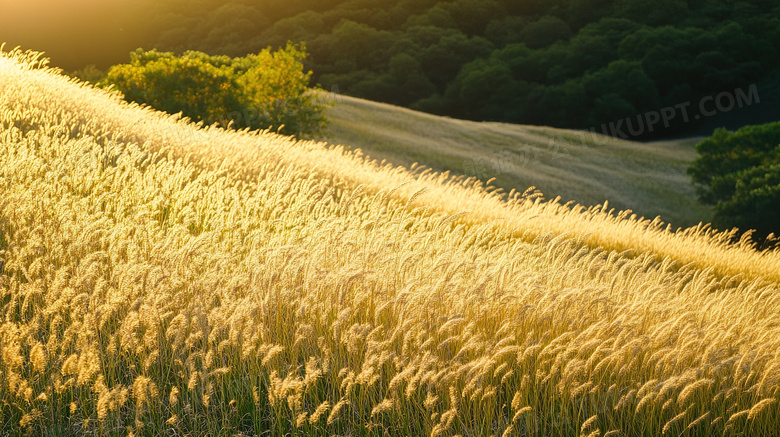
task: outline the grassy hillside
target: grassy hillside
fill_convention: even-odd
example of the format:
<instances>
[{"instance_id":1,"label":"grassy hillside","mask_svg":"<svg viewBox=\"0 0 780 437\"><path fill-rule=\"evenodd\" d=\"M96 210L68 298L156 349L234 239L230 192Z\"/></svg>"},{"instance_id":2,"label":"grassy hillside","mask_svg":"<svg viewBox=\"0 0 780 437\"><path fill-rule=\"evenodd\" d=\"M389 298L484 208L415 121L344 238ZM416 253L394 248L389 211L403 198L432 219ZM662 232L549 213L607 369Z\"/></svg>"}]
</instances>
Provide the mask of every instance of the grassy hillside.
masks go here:
<instances>
[{"instance_id":1,"label":"grassy hillside","mask_svg":"<svg viewBox=\"0 0 780 437\"><path fill-rule=\"evenodd\" d=\"M496 123L480 123L435 116L395 106L339 95L338 104L328 112L331 122L327 141L362 149L370 157L407 167L417 163L441 172L449 170L487 180L495 177L495 185L508 191L515 189L522 191L534 185L548 198L559 196L565 201L571 200L584 205L596 205L608 200L616 209L631 209L640 215L650 218L658 216L676 226L686 227L709 221L711 217L710 209L698 203L686 169L695 158L695 141L641 143L618 140L608 137L565 130Z\"/></svg>"},{"instance_id":2,"label":"grassy hillside","mask_svg":"<svg viewBox=\"0 0 780 437\"><path fill-rule=\"evenodd\" d=\"M727 243L728 236L699 229L671 233L661 225L595 209L568 208L514 192L502 197L473 180L376 164L343 149L266 134L203 129L65 78L20 53L0 57L0 434L61 435L428 435L432 436L521 435L778 435L780 384L780 254Z\"/></svg>"}]
</instances>

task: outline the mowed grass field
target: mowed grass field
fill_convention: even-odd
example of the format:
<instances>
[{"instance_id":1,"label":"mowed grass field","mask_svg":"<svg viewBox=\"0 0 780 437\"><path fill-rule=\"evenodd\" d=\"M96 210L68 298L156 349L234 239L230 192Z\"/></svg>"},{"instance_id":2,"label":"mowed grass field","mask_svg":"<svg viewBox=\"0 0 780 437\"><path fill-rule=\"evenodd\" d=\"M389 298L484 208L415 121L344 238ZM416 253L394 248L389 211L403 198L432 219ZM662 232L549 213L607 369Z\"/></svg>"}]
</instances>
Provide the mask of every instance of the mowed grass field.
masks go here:
<instances>
[{"instance_id":1,"label":"mowed grass field","mask_svg":"<svg viewBox=\"0 0 780 437\"><path fill-rule=\"evenodd\" d=\"M494 185L508 190L524 190L534 185L548 198L561 197L564 202L571 200L583 205L598 205L608 200L613 207L621 210L632 209L638 214L652 219L658 216L677 227L687 227L711 220L711 209L698 203L686 169L696 158L695 145L698 139L647 143L624 141L600 135L560 129L495 123L480 123L435 116L395 106L344 96L330 95L328 100L338 103L328 111L331 122L328 135L321 138L333 144L347 145L373 158L410 168L414 163L442 172L450 170L454 173L480 177L483 181L495 177Z\"/></svg>"},{"instance_id":2,"label":"mowed grass field","mask_svg":"<svg viewBox=\"0 0 780 437\"><path fill-rule=\"evenodd\" d=\"M515 191L504 195L472 179L378 164L344 149L267 134L206 129L132 104L46 69L34 55L14 52L0 58L0 435L429 436L771 436L780 434L780 253L758 251L702 226L675 233L663 224L600 208L569 207Z\"/></svg>"}]
</instances>

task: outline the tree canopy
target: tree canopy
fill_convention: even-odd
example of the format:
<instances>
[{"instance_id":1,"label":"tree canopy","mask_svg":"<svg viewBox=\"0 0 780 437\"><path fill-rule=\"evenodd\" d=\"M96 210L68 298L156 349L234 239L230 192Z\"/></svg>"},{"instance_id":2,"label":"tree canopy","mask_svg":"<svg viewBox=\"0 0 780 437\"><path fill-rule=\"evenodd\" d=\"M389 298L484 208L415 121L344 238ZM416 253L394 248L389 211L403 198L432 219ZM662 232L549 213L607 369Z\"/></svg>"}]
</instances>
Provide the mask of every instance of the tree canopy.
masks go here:
<instances>
[{"instance_id":1,"label":"tree canopy","mask_svg":"<svg viewBox=\"0 0 780 437\"><path fill-rule=\"evenodd\" d=\"M734 132L719 128L713 136L698 144L697 149L700 156L688 171L697 187L698 195L703 202L714 205L715 214L714 225L722 227L739 227L742 231L756 230L759 238L767 236L772 233L780 236L780 122L762 125L748 126Z\"/></svg>"},{"instance_id":2,"label":"tree canopy","mask_svg":"<svg viewBox=\"0 0 780 437\"><path fill-rule=\"evenodd\" d=\"M196 51L188 51L180 56L167 52L137 50L131 54L131 63L111 67L103 84L110 84L123 93L128 100L149 105L157 109L171 113L180 113L196 121L203 121L209 125L216 123L226 127L261 129L274 129L289 135L309 136L318 133L325 124L324 102L309 86L311 72L306 72L302 62L306 55L305 48L289 44L283 49L275 51L268 49L244 57L212 56Z\"/></svg>"},{"instance_id":3,"label":"tree canopy","mask_svg":"<svg viewBox=\"0 0 780 437\"><path fill-rule=\"evenodd\" d=\"M233 1L199 0L192 7L179 0L157 5L161 29L154 45L178 52L193 48L215 54L242 55L270 47L281 47L289 40L306 42L312 55L306 65L314 71L313 80L327 88L337 85L344 93L450 116L574 128L589 128L761 81L780 66L780 6L771 10L761 1L611 0L358 0ZM673 126L683 130L692 128L695 123Z\"/></svg>"}]
</instances>

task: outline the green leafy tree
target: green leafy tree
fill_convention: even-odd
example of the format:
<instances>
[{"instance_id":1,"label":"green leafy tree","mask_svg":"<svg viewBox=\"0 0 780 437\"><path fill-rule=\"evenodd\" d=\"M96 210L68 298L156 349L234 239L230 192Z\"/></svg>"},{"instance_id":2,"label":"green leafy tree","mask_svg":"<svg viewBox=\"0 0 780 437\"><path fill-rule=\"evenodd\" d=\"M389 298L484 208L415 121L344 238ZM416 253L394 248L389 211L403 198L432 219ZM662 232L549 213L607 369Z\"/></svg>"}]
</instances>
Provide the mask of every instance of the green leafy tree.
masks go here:
<instances>
[{"instance_id":1,"label":"green leafy tree","mask_svg":"<svg viewBox=\"0 0 780 437\"><path fill-rule=\"evenodd\" d=\"M348 71L337 71L343 73L359 69L367 70L377 66L385 67L388 59L387 50L392 45L394 38L392 33L375 29L367 25L348 20L343 20L333 28L333 33L321 35L314 40L311 45L312 57L315 63L336 66L340 63L351 67Z\"/></svg>"},{"instance_id":2,"label":"green leafy tree","mask_svg":"<svg viewBox=\"0 0 780 437\"><path fill-rule=\"evenodd\" d=\"M732 226L744 230L755 230L757 236L761 238L773 234L780 234L780 164L769 164L750 168L734 175L734 192L731 197L718 202L715 206L715 215L718 222L726 226Z\"/></svg>"},{"instance_id":3,"label":"green leafy tree","mask_svg":"<svg viewBox=\"0 0 780 437\"><path fill-rule=\"evenodd\" d=\"M468 117L477 118L492 118L500 115L509 102L503 100L518 94L518 89L521 85L514 79L508 65L495 58L488 60L477 60L464 67L458 77L448 89L447 96L460 103L460 112ZM500 95L490 92L497 86L506 92Z\"/></svg>"},{"instance_id":4,"label":"green leafy tree","mask_svg":"<svg viewBox=\"0 0 780 437\"><path fill-rule=\"evenodd\" d=\"M276 47L284 46L287 41L305 41L314 39L318 35L325 32L325 24L322 15L312 11L307 11L293 17L285 18L276 22L261 34L258 38L260 47L265 47L269 46ZM254 42L249 45L255 45Z\"/></svg>"},{"instance_id":5,"label":"green leafy tree","mask_svg":"<svg viewBox=\"0 0 780 437\"><path fill-rule=\"evenodd\" d=\"M551 16L545 16L539 20L526 26L520 34L520 42L524 42L529 48L536 49L546 47L551 45L557 41L565 40L570 38L572 34L572 30L567 23L559 18Z\"/></svg>"},{"instance_id":6,"label":"green leafy tree","mask_svg":"<svg viewBox=\"0 0 780 437\"><path fill-rule=\"evenodd\" d=\"M503 47L509 44L517 43L521 42L521 34L529 21L526 17L514 16L509 16L499 19L493 20L486 26L485 37L498 47Z\"/></svg>"},{"instance_id":7,"label":"green leafy tree","mask_svg":"<svg viewBox=\"0 0 780 437\"><path fill-rule=\"evenodd\" d=\"M242 91L243 116L245 125L262 129L269 128L280 129L281 133L304 136L311 136L320 132L325 126L327 121L324 112L327 106L318 96L317 92L309 88L312 72L304 70L303 61L307 55L305 48L289 44L286 49L273 52L269 49L264 50L257 54L235 59L233 65L237 75L236 82ZM251 109L257 110L257 120L253 121Z\"/></svg>"},{"instance_id":8,"label":"green leafy tree","mask_svg":"<svg viewBox=\"0 0 780 437\"><path fill-rule=\"evenodd\" d=\"M688 170L696 187L699 198L704 203L714 205L715 224L721 227L738 227L742 230L755 229L760 237L773 233L780 233L780 122L763 125L745 127L733 133L724 129L717 129L713 136L698 144L696 148L700 156Z\"/></svg>"},{"instance_id":9,"label":"green leafy tree","mask_svg":"<svg viewBox=\"0 0 780 437\"><path fill-rule=\"evenodd\" d=\"M307 136L318 133L325 125L325 106L314 91L308 88L312 72L305 72L302 61L306 56L305 48L290 44L283 50L273 51L266 49L257 54L241 58L231 58L227 56L210 56L202 52L189 51L180 56L167 52L137 50L131 54L131 63L112 67L103 81L103 85L112 85L131 101L147 105L169 113L180 113L194 120L240 128L265 129L276 129L285 134Z\"/></svg>"},{"instance_id":10,"label":"green leafy tree","mask_svg":"<svg viewBox=\"0 0 780 437\"><path fill-rule=\"evenodd\" d=\"M615 8L618 15L638 22L654 25L664 24L669 21L669 17L686 17L689 13L688 5L686 0L654 0L651 2L644 0L618 0Z\"/></svg>"},{"instance_id":11,"label":"green leafy tree","mask_svg":"<svg viewBox=\"0 0 780 437\"><path fill-rule=\"evenodd\" d=\"M227 57L212 57L200 52L187 52L181 56L176 56L171 52L145 51L140 49L130 54L130 63L112 67L103 83L113 86L124 94L126 99L137 103L146 104L159 110L171 113L181 112L190 119L207 121L223 119L230 112L242 106L241 96L234 91L238 88Z\"/></svg>"},{"instance_id":12,"label":"green leafy tree","mask_svg":"<svg viewBox=\"0 0 780 437\"><path fill-rule=\"evenodd\" d=\"M444 91L448 83L456 77L463 66L471 60L489 56L493 48L492 44L487 40L481 37L470 38L459 32L454 31L442 37L436 44L428 47L422 51L420 60L424 69L433 83L437 86L439 91Z\"/></svg>"},{"instance_id":13,"label":"green leafy tree","mask_svg":"<svg viewBox=\"0 0 780 437\"><path fill-rule=\"evenodd\" d=\"M483 34L488 23L494 19L500 18L505 15L505 10L499 3L493 0L457 0L451 3L443 2L439 4L450 13L460 30L470 36Z\"/></svg>"},{"instance_id":14,"label":"green leafy tree","mask_svg":"<svg viewBox=\"0 0 780 437\"><path fill-rule=\"evenodd\" d=\"M424 14L414 16L409 18L404 25L405 28L430 26L440 28L457 28L457 24L450 12L444 9L441 5L438 5L431 9Z\"/></svg>"},{"instance_id":15,"label":"green leafy tree","mask_svg":"<svg viewBox=\"0 0 780 437\"><path fill-rule=\"evenodd\" d=\"M633 106L630 112L614 111L610 114L603 114L608 117L604 120L612 121L624 117L635 115L640 108L652 108L658 106L657 91L655 84L646 74L640 63L622 60L618 60L611 63L604 68L585 76L581 80L592 101L611 94L616 94L621 96ZM621 104L616 107L622 109L623 105Z\"/></svg>"},{"instance_id":16,"label":"green leafy tree","mask_svg":"<svg viewBox=\"0 0 780 437\"><path fill-rule=\"evenodd\" d=\"M597 21L602 17L609 16L613 5L614 1L610 0L571 0L567 13L567 20L573 27L578 28L584 26L589 23Z\"/></svg>"}]
</instances>

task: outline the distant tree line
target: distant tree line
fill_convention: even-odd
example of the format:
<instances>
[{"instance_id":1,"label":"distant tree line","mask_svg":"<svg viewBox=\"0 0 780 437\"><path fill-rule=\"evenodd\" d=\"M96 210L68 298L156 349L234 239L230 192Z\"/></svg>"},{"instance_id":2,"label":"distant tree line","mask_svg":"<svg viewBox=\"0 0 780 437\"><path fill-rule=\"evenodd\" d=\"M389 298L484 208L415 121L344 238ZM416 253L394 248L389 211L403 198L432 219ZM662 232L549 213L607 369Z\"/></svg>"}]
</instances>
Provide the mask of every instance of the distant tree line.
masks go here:
<instances>
[{"instance_id":1,"label":"distant tree line","mask_svg":"<svg viewBox=\"0 0 780 437\"><path fill-rule=\"evenodd\" d=\"M158 19L155 46L179 52L194 49L209 53L242 56L269 47L283 47L289 40L306 42L311 55L306 66L314 71L313 81L327 89L336 84L346 94L396 104L447 116L574 128L588 128L760 81L780 67L780 5L773 2L718 0L456 0L173 0L150 5ZM691 125L676 125L683 131Z\"/></svg>"}]
</instances>

